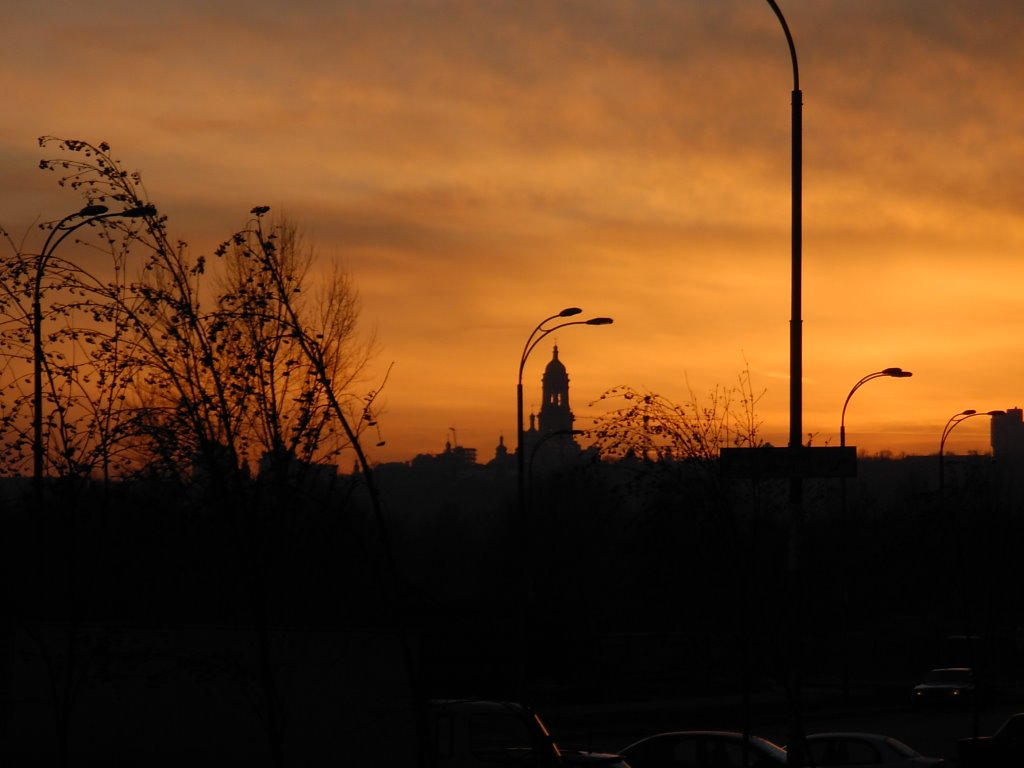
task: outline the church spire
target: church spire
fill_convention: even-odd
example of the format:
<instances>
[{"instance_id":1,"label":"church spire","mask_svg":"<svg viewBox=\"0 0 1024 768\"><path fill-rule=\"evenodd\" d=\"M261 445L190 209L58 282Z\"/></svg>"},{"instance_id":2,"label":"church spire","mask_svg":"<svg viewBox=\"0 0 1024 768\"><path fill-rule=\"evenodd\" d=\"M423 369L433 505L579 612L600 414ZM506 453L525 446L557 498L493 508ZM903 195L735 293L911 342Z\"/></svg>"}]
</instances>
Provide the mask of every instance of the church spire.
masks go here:
<instances>
[{"instance_id":1,"label":"church spire","mask_svg":"<svg viewBox=\"0 0 1024 768\"><path fill-rule=\"evenodd\" d=\"M542 404L539 415L539 429L541 433L549 433L559 431L571 431L574 420L569 404L569 377L564 364L559 360L558 349L556 344L553 348L553 357L546 367L542 379Z\"/></svg>"}]
</instances>

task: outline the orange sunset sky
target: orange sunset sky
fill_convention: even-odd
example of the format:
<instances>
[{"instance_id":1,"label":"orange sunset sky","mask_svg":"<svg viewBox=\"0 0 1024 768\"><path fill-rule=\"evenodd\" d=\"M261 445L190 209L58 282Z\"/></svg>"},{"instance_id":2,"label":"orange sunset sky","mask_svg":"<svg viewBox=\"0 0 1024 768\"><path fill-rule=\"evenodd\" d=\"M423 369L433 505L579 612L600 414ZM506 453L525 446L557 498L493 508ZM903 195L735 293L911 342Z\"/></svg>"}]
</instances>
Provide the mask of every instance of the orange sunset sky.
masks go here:
<instances>
[{"instance_id":1,"label":"orange sunset sky","mask_svg":"<svg viewBox=\"0 0 1024 768\"><path fill-rule=\"evenodd\" d=\"M788 434L791 62L782 29L765 0L175 0L26 1L5 5L0 124L0 223L15 234L75 209L79 200L38 169L40 134L109 142L127 167L141 171L151 197L195 255L208 254L261 203L298 221L321 256L349 268L362 294L362 320L381 346L365 387L369 390L393 362L380 423L387 446L370 451L377 462L442 450L450 430L487 461L502 434L514 446L516 369L526 336L539 320L569 305L616 318L612 327L573 327L549 336L531 357L525 373L526 410L539 406L541 373L556 341L571 376L571 402L579 427L588 427L601 392L621 383L679 400L734 381L749 363L765 438L784 445ZM1024 4L1016 0L778 0L796 42L804 101L804 429L818 445L837 445L842 402L859 377L891 365L914 371L911 380L875 380L859 391L847 411L847 442L869 452L935 453L945 420L965 407L986 410L1024 405L1021 304L1024 298ZM959 426L946 446L953 451L988 450L987 418Z\"/></svg>"}]
</instances>

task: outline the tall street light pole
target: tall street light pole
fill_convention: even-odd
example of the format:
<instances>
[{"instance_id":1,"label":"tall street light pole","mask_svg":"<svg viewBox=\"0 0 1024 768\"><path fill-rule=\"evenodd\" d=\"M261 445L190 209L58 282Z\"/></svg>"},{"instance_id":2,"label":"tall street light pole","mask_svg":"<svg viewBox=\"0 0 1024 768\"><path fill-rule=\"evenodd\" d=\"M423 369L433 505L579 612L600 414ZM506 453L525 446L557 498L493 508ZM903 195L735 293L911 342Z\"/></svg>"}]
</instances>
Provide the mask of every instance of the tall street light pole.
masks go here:
<instances>
[{"instance_id":1,"label":"tall street light pole","mask_svg":"<svg viewBox=\"0 0 1024 768\"><path fill-rule=\"evenodd\" d=\"M847 480L845 474L841 479L841 545L843 549L843 570L842 655L842 680L844 701L849 699L849 659L848 638L849 576L850 565L848 547L848 527ZM890 367L865 375L850 390L844 402L841 414L840 435L840 447L846 447L845 416L848 405L855 392L866 383L875 379L884 377L899 378L910 378L913 374L898 367Z\"/></svg>"},{"instance_id":2,"label":"tall street light pole","mask_svg":"<svg viewBox=\"0 0 1024 768\"><path fill-rule=\"evenodd\" d=\"M795 453L802 448L802 316L801 305L802 283L802 94L799 83L799 67L794 41L785 18L775 0L766 0L779 21L787 41L792 65L793 83L791 109L791 308L790 335L790 430L788 448ZM800 580L803 512L802 508L803 490L802 478L794 473L790 478L790 524L788 562L788 622L790 664L789 685L791 710L787 756L787 763L794 768L802 768L805 762L801 708L801 682L799 650L802 607Z\"/></svg>"},{"instance_id":3,"label":"tall street light pole","mask_svg":"<svg viewBox=\"0 0 1024 768\"><path fill-rule=\"evenodd\" d=\"M42 416L43 385L42 380L44 354L42 342L42 283L47 265L59 245L71 234L82 227L104 219L117 217L134 218L156 215L156 208L150 205L112 212L105 205L91 204L66 216L53 225L36 260L32 299L33 365L33 490L37 506L41 503L45 453L43 441ZM78 217L82 220L72 224L68 224Z\"/></svg>"},{"instance_id":4,"label":"tall street light pole","mask_svg":"<svg viewBox=\"0 0 1024 768\"><path fill-rule=\"evenodd\" d=\"M794 41L785 18L775 0L766 0L778 19L785 35L790 53L793 75L793 83L791 109L791 310L790 333L790 426L789 447L798 449L802 444L802 310L801 306L802 286L802 93L799 82L799 69Z\"/></svg>"}]
</instances>

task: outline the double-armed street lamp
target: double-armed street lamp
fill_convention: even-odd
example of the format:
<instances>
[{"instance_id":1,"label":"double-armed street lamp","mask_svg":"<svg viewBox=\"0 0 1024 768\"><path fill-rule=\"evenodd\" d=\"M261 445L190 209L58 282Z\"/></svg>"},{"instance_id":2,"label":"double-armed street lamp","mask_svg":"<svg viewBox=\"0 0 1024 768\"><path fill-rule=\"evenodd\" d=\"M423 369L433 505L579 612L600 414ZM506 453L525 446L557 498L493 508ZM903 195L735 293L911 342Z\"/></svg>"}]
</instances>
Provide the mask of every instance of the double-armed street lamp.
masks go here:
<instances>
[{"instance_id":1,"label":"double-armed street lamp","mask_svg":"<svg viewBox=\"0 0 1024 768\"><path fill-rule=\"evenodd\" d=\"M520 358L518 369L516 398L517 416L517 444L516 448L517 468L518 512L523 563L523 600L521 652L517 677L521 695L525 695L527 672L527 638L530 606L532 602L533 588L530 561L529 526L525 485L526 458L525 454L523 416L523 390L522 381L525 364L531 352L541 340L554 331L571 325L609 325L614 319L607 317L597 317L586 320L569 320L549 326L549 323L582 314L582 308L569 307L542 320L528 336ZM532 460L537 448L548 436L536 444L531 452L530 465L532 470Z\"/></svg>"},{"instance_id":2,"label":"double-armed street lamp","mask_svg":"<svg viewBox=\"0 0 1024 768\"><path fill-rule=\"evenodd\" d=\"M33 365L33 487L37 504L41 502L44 467L44 450L42 430L42 411L43 387L42 380L44 353L42 343L42 283L47 265L59 245L71 234L82 227L107 218L138 218L156 215L156 208L151 204L118 211L110 212L107 206L100 204L91 204L66 216L53 225L36 260L32 299Z\"/></svg>"},{"instance_id":3,"label":"double-armed street lamp","mask_svg":"<svg viewBox=\"0 0 1024 768\"><path fill-rule=\"evenodd\" d=\"M546 318L538 324L528 337L521 355L518 370L516 399L517 409L517 470L518 504L520 515L525 514L525 469L523 411L523 388L522 381L525 364L531 352L542 339L556 330L573 325L608 325L614 323L611 317L596 317L585 320L577 320L561 322L546 328L549 322L582 314L582 309L575 307L568 307L553 315Z\"/></svg>"},{"instance_id":4,"label":"double-armed street lamp","mask_svg":"<svg viewBox=\"0 0 1024 768\"><path fill-rule=\"evenodd\" d=\"M948 437L955 427L964 421L974 417L983 416L988 416L992 417L1005 415L1005 411L1001 410L994 410L983 412L979 412L975 409L966 409L951 416L944 428L941 436L938 456L939 462L939 495L941 500L944 495L944 446Z\"/></svg>"}]
</instances>

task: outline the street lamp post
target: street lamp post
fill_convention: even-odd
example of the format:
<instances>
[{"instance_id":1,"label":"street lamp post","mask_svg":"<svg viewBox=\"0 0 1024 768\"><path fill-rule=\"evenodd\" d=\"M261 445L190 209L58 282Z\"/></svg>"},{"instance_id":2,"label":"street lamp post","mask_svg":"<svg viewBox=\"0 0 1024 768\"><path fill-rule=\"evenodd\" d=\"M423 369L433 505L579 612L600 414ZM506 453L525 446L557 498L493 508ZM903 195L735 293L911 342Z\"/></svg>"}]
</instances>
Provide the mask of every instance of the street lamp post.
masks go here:
<instances>
[{"instance_id":1,"label":"street lamp post","mask_svg":"<svg viewBox=\"0 0 1024 768\"><path fill-rule=\"evenodd\" d=\"M790 332L790 429L788 447L792 452L802 448L802 203L802 94L799 83L799 70L795 44L784 16L775 0L766 0L783 28L790 54L793 76L791 111L791 309ZM803 519L803 483L800 477L792 475L789 479L790 524L788 548L788 631L790 709L788 764L794 768L802 768L804 762L799 644L802 608L800 604L802 588L800 575Z\"/></svg>"},{"instance_id":2,"label":"street lamp post","mask_svg":"<svg viewBox=\"0 0 1024 768\"><path fill-rule=\"evenodd\" d=\"M979 727L979 670L975 661L972 640L973 627L971 617L971 560L973 556L968 549L968 544L965 540L966 531L961 529L956 538L960 554L961 565L960 585L962 618L969 662L974 672L976 689L972 705L972 733L974 738L978 739ZM941 436L939 450L939 500L940 510L945 516L944 471L944 449L945 443L953 429L961 423L971 418L982 416L995 417L1005 415L1004 410L993 410L979 413L976 409L966 409L950 417L946 423ZM972 516L971 545L974 546L974 525ZM951 526L958 527L957 522L950 521Z\"/></svg>"},{"instance_id":3,"label":"street lamp post","mask_svg":"<svg viewBox=\"0 0 1024 768\"><path fill-rule=\"evenodd\" d=\"M41 303L42 283L47 265L57 248L70 234L84 226L103 219L118 217L125 218L136 218L155 215L157 209L150 205L112 212L105 205L91 204L66 216L53 225L36 260L32 299L33 365L33 489L37 505L41 502L44 467L44 450L42 430L42 377L44 356L42 342L42 307ZM83 220L69 225L76 217Z\"/></svg>"},{"instance_id":4,"label":"street lamp post","mask_svg":"<svg viewBox=\"0 0 1024 768\"><path fill-rule=\"evenodd\" d=\"M978 415L977 409L966 409L955 414L949 418L944 427L941 436L938 455L938 467L939 481L938 485L940 506L943 506L944 498L944 445L950 433L956 425L970 417Z\"/></svg>"},{"instance_id":5,"label":"street lamp post","mask_svg":"<svg viewBox=\"0 0 1024 768\"><path fill-rule=\"evenodd\" d=\"M794 41L785 18L775 0L766 0L780 22L788 44L793 71L791 145L791 312L790 335L790 428L789 447L798 449L802 444L802 311L801 307L802 285L802 93L799 83L799 69Z\"/></svg>"},{"instance_id":6,"label":"street lamp post","mask_svg":"<svg viewBox=\"0 0 1024 768\"><path fill-rule=\"evenodd\" d=\"M569 307L541 321L530 334L523 348L518 369L516 400L517 410L517 473L518 505L521 516L525 511L525 470L523 408L523 388L522 381L524 368L529 355L539 342L549 334L561 328L573 325L607 325L613 323L613 319L608 317L596 317L584 320L562 322L550 327L544 327L553 320L575 316L581 313L582 309L575 307Z\"/></svg>"},{"instance_id":7,"label":"street lamp post","mask_svg":"<svg viewBox=\"0 0 1024 768\"><path fill-rule=\"evenodd\" d=\"M948 437L955 427L964 421L977 416L988 416L992 417L1005 415L1005 411L999 410L993 410L985 412L979 412L974 409L966 409L952 416L945 425L941 436L938 456L939 462L939 494L940 500L944 498L944 446Z\"/></svg>"},{"instance_id":8,"label":"street lamp post","mask_svg":"<svg viewBox=\"0 0 1024 768\"><path fill-rule=\"evenodd\" d=\"M849 608L849 580L848 524L847 480L845 474L841 479L841 541L843 549L843 593L842 634L842 679L844 700L848 700L849 692L848 612ZM850 390L844 402L841 414L840 435L840 447L846 447L845 418L846 410L854 393L867 382L883 377L900 378L910 378L913 374L898 367L890 367L865 375Z\"/></svg>"},{"instance_id":9,"label":"street lamp post","mask_svg":"<svg viewBox=\"0 0 1024 768\"><path fill-rule=\"evenodd\" d=\"M523 390L522 381L525 364L531 352L544 337L558 329L573 325L609 325L614 319L607 317L597 317L586 320L576 320L560 322L548 327L549 322L580 315L582 308L569 307L542 320L528 336L519 361L516 394L517 421L516 425L517 443L516 451L517 465L517 491L520 540L522 559L522 590L521 597L523 601L521 617L519 659L517 682L520 696L524 698L527 674L529 610L532 603L532 582L530 558L530 526L527 516L525 481L525 456L523 414Z\"/></svg>"},{"instance_id":10,"label":"street lamp post","mask_svg":"<svg viewBox=\"0 0 1024 768\"><path fill-rule=\"evenodd\" d=\"M908 378L912 376L912 372L906 371L898 367L891 367L867 375L860 379L853 387L850 391L844 403L841 415L840 436L840 446L845 448L845 414L850 401L854 393L867 382L877 378L885 377L900 378Z\"/></svg>"}]
</instances>

